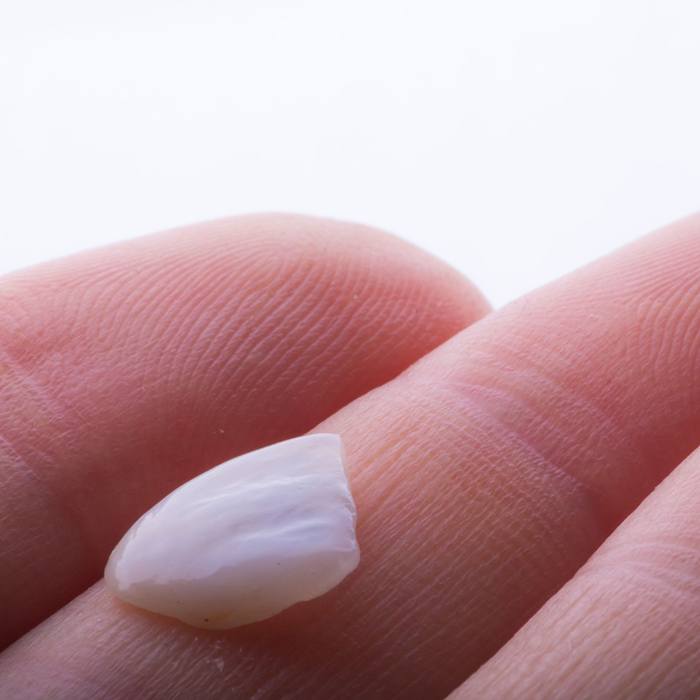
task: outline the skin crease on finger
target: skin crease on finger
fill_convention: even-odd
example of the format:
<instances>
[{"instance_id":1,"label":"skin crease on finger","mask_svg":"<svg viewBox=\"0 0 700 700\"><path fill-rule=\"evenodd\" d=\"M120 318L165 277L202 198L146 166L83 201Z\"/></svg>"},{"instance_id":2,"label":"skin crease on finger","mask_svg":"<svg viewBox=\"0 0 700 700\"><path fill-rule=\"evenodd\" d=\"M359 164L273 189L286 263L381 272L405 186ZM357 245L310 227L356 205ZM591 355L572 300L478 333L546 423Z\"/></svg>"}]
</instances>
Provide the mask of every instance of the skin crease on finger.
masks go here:
<instances>
[{"instance_id":1,"label":"skin crease on finger","mask_svg":"<svg viewBox=\"0 0 700 700\"><path fill-rule=\"evenodd\" d=\"M205 633L119 604L98 584L0 655L0 673L7 693L22 688L27 697L201 698L442 698L489 658L583 563L627 513L700 441L700 277L700 218L680 222L486 317L427 356L398 378L350 404L318 428L342 435L347 451L349 473L358 511L358 540L363 554L358 570L329 595L290 609L272 620L222 634Z\"/></svg>"},{"instance_id":2,"label":"skin crease on finger","mask_svg":"<svg viewBox=\"0 0 700 700\"><path fill-rule=\"evenodd\" d=\"M3 602L0 644L4 646L99 579L111 548L134 520L179 483L237 454L305 432L357 396L390 379L435 346L488 311L486 302L466 280L438 260L389 235L358 225L291 215L258 215L213 222L143 238L18 272L0 281L0 572L0 598Z\"/></svg>"},{"instance_id":3,"label":"skin crease on finger","mask_svg":"<svg viewBox=\"0 0 700 700\"><path fill-rule=\"evenodd\" d=\"M553 697L616 700L643 698L700 698L700 450L696 451L676 469L610 537L575 577L532 618L517 635L459 689L449 700L477 700L492 696L503 700Z\"/></svg>"}]
</instances>

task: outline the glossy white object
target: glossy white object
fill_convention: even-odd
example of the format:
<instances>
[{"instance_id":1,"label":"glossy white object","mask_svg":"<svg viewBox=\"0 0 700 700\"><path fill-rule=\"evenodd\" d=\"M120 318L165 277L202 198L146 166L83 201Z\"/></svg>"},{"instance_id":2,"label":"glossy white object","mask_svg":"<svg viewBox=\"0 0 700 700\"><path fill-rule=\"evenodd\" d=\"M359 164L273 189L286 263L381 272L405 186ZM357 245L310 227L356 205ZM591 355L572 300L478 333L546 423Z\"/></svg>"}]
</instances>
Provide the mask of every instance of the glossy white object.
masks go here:
<instances>
[{"instance_id":1,"label":"glossy white object","mask_svg":"<svg viewBox=\"0 0 700 700\"><path fill-rule=\"evenodd\" d=\"M176 618L194 626L213 629L230 628L268 618L295 603L320 596L341 582L359 563L359 550L355 535L356 510L346 477L340 436L332 434L312 434L279 443L242 455L210 470L179 487L140 518L123 537L110 556L105 572L106 585L120 598L142 608Z\"/></svg>"}]
</instances>

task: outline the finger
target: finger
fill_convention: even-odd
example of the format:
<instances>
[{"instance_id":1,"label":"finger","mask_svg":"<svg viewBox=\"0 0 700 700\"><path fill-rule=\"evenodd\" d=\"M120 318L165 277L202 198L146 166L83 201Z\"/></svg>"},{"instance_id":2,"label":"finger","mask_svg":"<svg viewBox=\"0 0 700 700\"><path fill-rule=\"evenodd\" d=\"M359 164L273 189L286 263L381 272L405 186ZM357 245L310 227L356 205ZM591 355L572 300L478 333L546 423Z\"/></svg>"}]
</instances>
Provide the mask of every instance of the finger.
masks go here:
<instances>
[{"instance_id":1,"label":"finger","mask_svg":"<svg viewBox=\"0 0 700 700\"><path fill-rule=\"evenodd\" d=\"M72 699L87 696L95 686L111 697L226 696L235 690L240 697L396 697L425 699L445 696L492 654L578 568L627 512L699 441L700 383L697 376L700 360L700 219L694 218L652 236L473 325L390 382L344 408L320 427L344 435L356 501L362 557L357 571L331 594L287 611L273 620L224 634L206 634L110 601L99 584L16 644L0 663L9 687L31 672L39 697L69 687ZM173 667L172 660L187 656L187 665Z\"/></svg>"},{"instance_id":2,"label":"finger","mask_svg":"<svg viewBox=\"0 0 700 700\"><path fill-rule=\"evenodd\" d=\"M700 452L696 451L622 524L568 584L551 599L519 633L457 691L451 699L494 697L505 699L527 697L550 698L700 698Z\"/></svg>"},{"instance_id":3,"label":"finger","mask_svg":"<svg viewBox=\"0 0 700 700\"><path fill-rule=\"evenodd\" d=\"M232 455L304 431L358 395L390 379L431 348L485 312L484 300L457 273L399 240L360 226L292 216L257 216L206 224L150 237L31 269L0 282L0 532L0 597L4 603L0 642L9 642L100 577L106 555L133 519L182 481Z\"/></svg>"}]
</instances>

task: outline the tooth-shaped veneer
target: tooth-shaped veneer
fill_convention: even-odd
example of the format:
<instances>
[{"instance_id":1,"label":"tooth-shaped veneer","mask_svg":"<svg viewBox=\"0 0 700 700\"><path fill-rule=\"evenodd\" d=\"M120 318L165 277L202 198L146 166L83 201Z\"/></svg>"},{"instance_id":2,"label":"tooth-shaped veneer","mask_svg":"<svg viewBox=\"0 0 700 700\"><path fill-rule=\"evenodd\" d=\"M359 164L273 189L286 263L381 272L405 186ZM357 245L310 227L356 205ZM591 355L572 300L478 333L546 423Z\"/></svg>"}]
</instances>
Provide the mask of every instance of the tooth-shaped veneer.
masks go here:
<instances>
[{"instance_id":1,"label":"tooth-shaped veneer","mask_svg":"<svg viewBox=\"0 0 700 700\"><path fill-rule=\"evenodd\" d=\"M105 583L118 597L141 608L173 617L198 627L214 629L230 628L268 618L293 604L322 595L343 580L359 563L359 550L355 536L356 510L347 480L340 436L332 434L313 434L274 444L228 461L185 483L144 514L127 532L111 554L105 572Z\"/></svg>"}]
</instances>

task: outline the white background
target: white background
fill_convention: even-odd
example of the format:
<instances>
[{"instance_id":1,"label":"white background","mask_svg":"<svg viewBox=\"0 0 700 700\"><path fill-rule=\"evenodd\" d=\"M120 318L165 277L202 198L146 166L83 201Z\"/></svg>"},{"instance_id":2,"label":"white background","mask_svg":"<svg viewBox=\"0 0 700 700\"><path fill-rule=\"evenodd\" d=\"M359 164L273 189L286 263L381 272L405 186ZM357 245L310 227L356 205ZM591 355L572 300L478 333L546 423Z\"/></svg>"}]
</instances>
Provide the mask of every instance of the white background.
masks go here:
<instances>
[{"instance_id":1,"label":"white background","mask_svg":"<svg viewBox=\"0 0 700 700\"><path fill-rule=\"evenodd\" d=\"M258 210L289 210L357 220L390 229L441 256L472 277L497 306L657 226L695 210L700 199L700 4L694 0L553 0L411 1L124 0L120 2L0 0L0 272L87 247L193 221Z\"/></svg>"}]
</instances>

